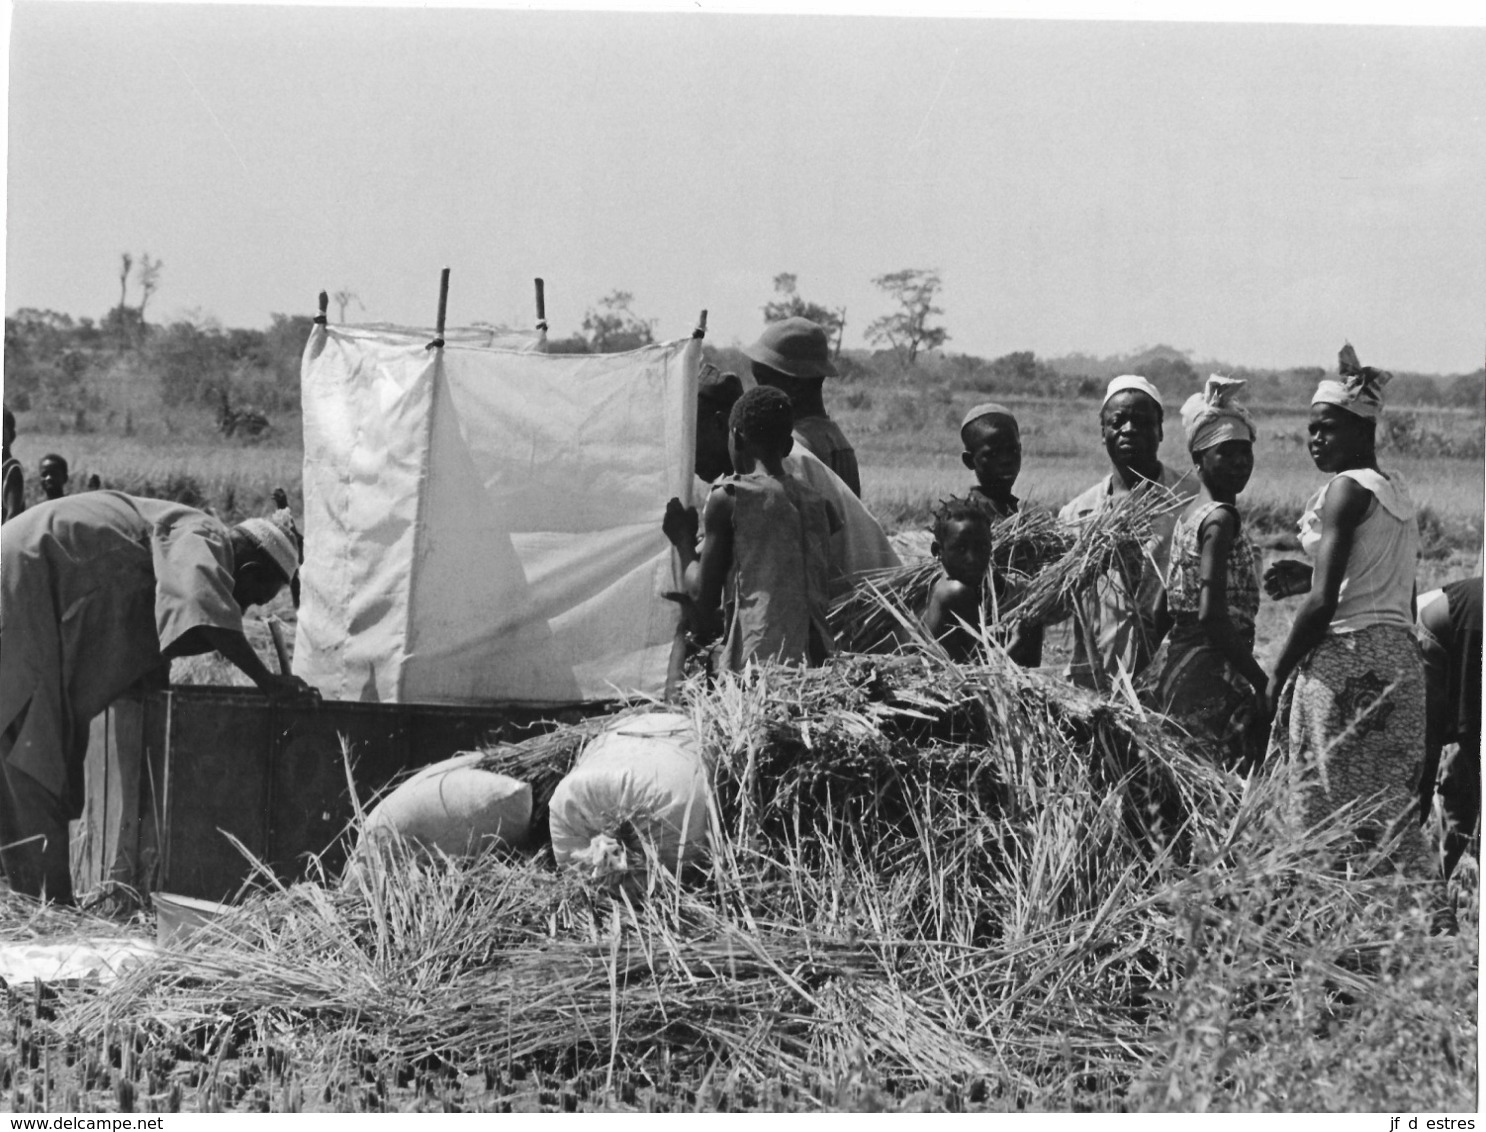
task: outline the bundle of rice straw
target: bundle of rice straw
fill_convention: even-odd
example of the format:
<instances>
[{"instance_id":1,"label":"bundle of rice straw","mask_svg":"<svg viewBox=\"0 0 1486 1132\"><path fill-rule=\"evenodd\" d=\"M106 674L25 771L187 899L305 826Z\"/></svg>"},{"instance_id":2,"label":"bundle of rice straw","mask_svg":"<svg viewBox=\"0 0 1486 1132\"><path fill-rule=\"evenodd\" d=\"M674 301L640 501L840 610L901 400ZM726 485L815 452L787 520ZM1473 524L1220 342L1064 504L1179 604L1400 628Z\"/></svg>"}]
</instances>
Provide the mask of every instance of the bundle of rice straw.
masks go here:
<instances>
[{"instance_id":1,"label":"bundle of rice straw","mask_svg":"<svg viewBox=\"0 0 1486 1132\"><path fill-rule=\"evenodd\" d=\"M869 572L831 607L828 619L839 649L846 652L877 653L894 651L904 643L903 618L919 619L927 607L931 589L942 571L936 559L924 558L892 569ZM987 622L995 625L1011 606L1028 580L1068 551L1074 540L1050 512L1040 508L1027 508L991 524L991 553L987 578Z\"/></svg>"},{"instance_id":2,"label":"bundle of rice straw","mask_svg":"<svg viewBox=\"0 0 1486 1132\"><path fill-rule=\"evenodd\" d=\"M1100 578L1113 572L1121 575L1125 587L1132 590L1141 568L1155 569L1148 547L1153 537L1155 520L1184 505L1185 501L1160 485L1147 481L1079 523L1070 549L1032 579L1014 608L1002 614L1017 622L1044 623L1065 618L1077 597L1091 589Z\"/></svg>"},{"instance_id":3,"label":"bundle of rice straw","mask_svg":"<svg viewBox=\"0 0 1486 1132\"><path fill-rule=\"evenodd\" d=\"M992 551L985 617L997 640L1004 640L1015 625L1053 623L1069 616L1076 598L1113 570L1130 581L1152 538L1154 520L1183 503L1160 485L1143 484L1075 526L1064 526L1049 511L1028 508L992 525ZM868 575L832 607L829 620L839 648L848 652L890 652L909 643L902 626L921 617L941 567L931 558Z\"/></svg>"}]
</instances>

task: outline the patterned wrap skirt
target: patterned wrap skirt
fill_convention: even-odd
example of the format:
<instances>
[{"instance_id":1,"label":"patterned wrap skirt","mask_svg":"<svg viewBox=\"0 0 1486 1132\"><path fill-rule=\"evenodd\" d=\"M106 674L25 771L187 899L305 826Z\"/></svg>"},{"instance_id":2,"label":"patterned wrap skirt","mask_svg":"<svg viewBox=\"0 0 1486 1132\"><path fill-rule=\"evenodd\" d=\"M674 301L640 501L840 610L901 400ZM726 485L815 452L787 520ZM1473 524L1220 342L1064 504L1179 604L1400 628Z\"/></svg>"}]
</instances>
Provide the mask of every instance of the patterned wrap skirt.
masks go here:
<instances>
[{"instance_id":1,"label":"patterned wrap skirt","mask_svg":"<svg viewBox=\"0 0 1486 1132\"><path fill-rule=\"evenodd\" d=\"M1271 732L1266 761L1275 766L1287 761L1298 773L1304 790L1303 813L1306 826L1312 826L1349 801L1382 799L1383 828L1371 824L1356 831L1362 843L1376 843L1381 837L1402 834L1394 865L1402 872L1422 878L1432 872L1419 827L1415 805L1416 779L1423 761L1426 711L1422 660L1413 634L1401 626L1374 625L1351 633L1331 633L1303 659L1282 690Z\"/></svg>"},{"instance_id":2,"label":"patterned wrap skirt","mask_svg":"<svg viewBox=\"0 0 1486 1132\"><path fill-rule=\"evenodd\" d=\"M1263 732L1254 730L1255 691L1251 683L1212 645L1199 625L1175 626L1137 686L1142 701L1175 722L1209 759L1232 770L1262 753Z\"/></svg>"}]
</instances>

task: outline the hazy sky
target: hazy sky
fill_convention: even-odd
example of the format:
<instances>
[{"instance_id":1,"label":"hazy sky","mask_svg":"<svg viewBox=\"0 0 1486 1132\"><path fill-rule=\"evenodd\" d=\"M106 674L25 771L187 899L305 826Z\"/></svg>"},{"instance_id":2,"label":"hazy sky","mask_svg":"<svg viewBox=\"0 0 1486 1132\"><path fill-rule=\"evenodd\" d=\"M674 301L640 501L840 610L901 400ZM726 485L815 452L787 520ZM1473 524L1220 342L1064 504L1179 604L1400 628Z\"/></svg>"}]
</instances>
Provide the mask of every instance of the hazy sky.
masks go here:
<instances>
[{"instance_id":1,"label":"hazy sky","mask_svg":"<svg viewBox=\"0 0 1486 1132\"><path fill-rule=\"evenodd\" d=\"M97 318L118 300L119 252L147 252L165 263L150 320L195 313L232 325L265 326L271 312L313 313L316 291L348 287L361 297L347 319L432 323L440 266L452 268L449 321L532 322L531 277L545 276L553 333L575 331L586 308L611 289L627 289L664 338L683 335L706 306L714 343L752 340L776 272L796 272L804 297L848 309L847 346L888 306L870 278L903 267L939 267L950 350L991 356L1017 349L1111 353L1158 341L1247 365L1330 364L1345 337L1369 364L1456 373L1482 365L1486 331L1486 29L437 10L15 3L11 15L5 310L41 306Z\"/></svg>"}]
</instances>

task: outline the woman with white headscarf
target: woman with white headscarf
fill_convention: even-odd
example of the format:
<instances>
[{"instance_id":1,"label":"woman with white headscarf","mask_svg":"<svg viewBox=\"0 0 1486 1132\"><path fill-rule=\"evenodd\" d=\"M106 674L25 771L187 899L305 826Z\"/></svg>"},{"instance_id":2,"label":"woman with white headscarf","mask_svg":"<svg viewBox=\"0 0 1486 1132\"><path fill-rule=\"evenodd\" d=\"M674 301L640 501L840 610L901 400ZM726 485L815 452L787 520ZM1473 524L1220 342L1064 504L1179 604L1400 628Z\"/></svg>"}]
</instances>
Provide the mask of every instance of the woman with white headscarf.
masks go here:
<instances>
[{"instance_id":1,"label":"woman with white headscarf","mask_svg":"<svg viewBox=\"0 0 1486 1132\"><path fill-rule=\"evenodd\" d=\"M1300 519L1300 542L1315 565L1289 561L1276 562L1264 575L1265 591L1273 598L1305 594L1270 681L1269 693L1276 708L1267 757L1289 759L1303 775L1307 825L1348 803L1381 801L1380 817L1357 828L1357 841L1363 845L1397 833L1402 837L1396 860L1401 869L1424 876L1428 868L1413 808L1414 779L1424 753L1425 689L1422 662L1411 628L1419 536L1415 506L1399 473L1379 469L1375 451L1375 428L1389 374L1359 364L1355 351L1348 345L1341 351L1339 380L1323 380L1311 400L1310 453L1318 469L1334 475Z\"/></svg>"},{"instance_id":2,"label":"woman with white headscarf","mask_svg":"<svg viewBox=\"0 0 1486 1132\"><path fill-rule=\"evenodd\" d=\"M1182 420L1200 489L1175 522L1166 585L1166 600L1172 628L1151 666L1142 698L1180 725L1216 761L1232 767L1255 762L1262 752L1267 674L1254 658L1255 620L1259 605L1258 557L1244 530L1235 501L1253 473L1256 431L1249 413L1235 398L1246 382L1212 375L1201 393L1193 394L1182 407Z\"/></svg>"}]
</instances>

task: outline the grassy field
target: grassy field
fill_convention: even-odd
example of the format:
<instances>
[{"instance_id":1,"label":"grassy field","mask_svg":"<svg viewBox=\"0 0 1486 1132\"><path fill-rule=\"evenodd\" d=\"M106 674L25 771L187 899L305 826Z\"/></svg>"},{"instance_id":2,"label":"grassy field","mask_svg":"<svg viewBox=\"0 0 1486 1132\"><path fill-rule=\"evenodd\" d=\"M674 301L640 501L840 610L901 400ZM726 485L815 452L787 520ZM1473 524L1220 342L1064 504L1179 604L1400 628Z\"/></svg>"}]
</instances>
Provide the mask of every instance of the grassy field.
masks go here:
<instances>
[{"instance_id":1,"label":"grassy field","mask_svg":"<svg viewBox=\"0 0 1486 1132\"><path fill-rule=\"evenodd\" d=\"M1292 821L1293 786L1279 772L1245 783L1184 751L1161 727L1118 703L1091 702L1049 677L928 660L689 690L687 701L715 767L720 847L683 886L660 874L614 889L555 875L541 850L458 861L389 859L363 884L265 888L216 936L172 952L112 989L5 990L8 1020L0 1024L0 1107L21 1110L364 1110L1475 1111L1477 963L1473 866L1454 887L1466 931L1437 934L1431 899L1364 863L1340 872L1323 867L1343 842L1344 823L1306 831ZM291 436L253 445L211 437L205 423L133 435L28 433L24 416L16 449L28 470L49 450L122 490L184 496L231 519L262 511L277 484L299 502L299 449ZM866 501L892 531L912 537L937 500L966 489L956 427L972 396L845 390L832 405L859 452ZM1483 511L1482 461L1387 455L1428 509L1421 589L1478 569ZM1023 494L1054 507L1106 473L1092 402L1019 404L1025 431ZM1242 505L1270 555L1285 554L1301 507L1323 482L1295 438L1301 414L1264 413L1257 473ZM37 909L0 891L0 943L150 931L148 917L123 924ZM576 746L567 740L527 752L491 752L500 765L560 775ZM1294 604L1264 602L1259 625L1261 661L1276 648ZM197 661L174 675L197 683L236 679L228 667ZM1440 414L1438 429L1479 433L1480 419ZM1179 428L1171 428L1162 456L1181 460ZM267 632L255 617L248 632L267 656Z\"/></svg>"},{"instance_id":2,"label":"grassy field","mask_svg":"<svg viewBox=\"0 0 1486 1132\"><path fill-rule=\"evenodd\" d=\"M141 416L130 437L113 432L30 432L23 413L16 448L35 494L35 466L45 452L59 452L71 462L74 490L95 472L107 487L146 494L186 497L232 519L265 507L273 486L283 485L297 502L302 454L297 436L283 430L259 442L216 436L205 412L177 411L168 430L160 420ZM850 389L832 400L830 408L859 452L865 501L889 532L922 528L935 501L964 491L973 480L961 464L958 424L964 411L984 396L966 392ZM1055 508L1108 472L1097 425L1096 402L1011 401L1024 433L1024 463L1018 491L1028 500ZM1426 557L1480 548L1486 502L1486 466L1481 459L1438 458L1425 449L1401 454L1382 448L1383 465L1401 470L1422 509ZM1241 504L1262 535L1279 542L1325 479L1312 466L1304 447L1305 411L1260 408L1255 474ZM1407 411L1444 436L1481 438L1486 422L1474 415L1452 410ZM1174 413L1162 447L1163 460L1176 467L1189 463Z\"/></svg>"}]
</instances>

